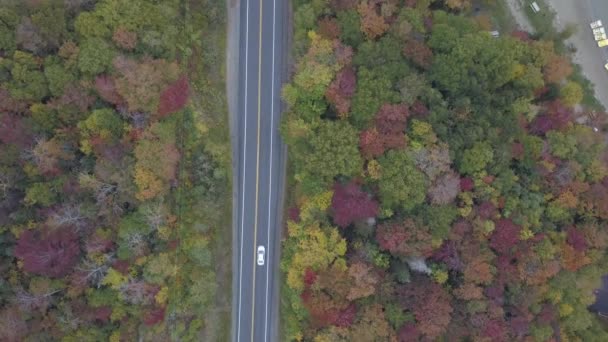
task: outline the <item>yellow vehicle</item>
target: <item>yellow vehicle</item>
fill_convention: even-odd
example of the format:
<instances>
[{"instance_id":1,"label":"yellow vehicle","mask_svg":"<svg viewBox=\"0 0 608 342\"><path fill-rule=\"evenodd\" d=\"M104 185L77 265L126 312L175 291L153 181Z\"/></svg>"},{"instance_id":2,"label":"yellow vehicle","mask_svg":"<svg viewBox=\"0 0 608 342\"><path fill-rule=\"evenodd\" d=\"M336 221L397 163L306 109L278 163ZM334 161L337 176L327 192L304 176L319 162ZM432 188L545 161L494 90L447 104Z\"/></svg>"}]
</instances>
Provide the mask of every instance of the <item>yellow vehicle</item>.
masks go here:
<instances>
[{"instance_id":1,"label":"yellow vehicle","mask_svg":"<svg viewBox=\"0 0 608 342\"><path fill-rule=\"evenodd\" d=\"M608 46L608 39L603 39L605 40L601 40L597 42L598 46L599 47L603 47Z\"/></svg>"}]
</instances>

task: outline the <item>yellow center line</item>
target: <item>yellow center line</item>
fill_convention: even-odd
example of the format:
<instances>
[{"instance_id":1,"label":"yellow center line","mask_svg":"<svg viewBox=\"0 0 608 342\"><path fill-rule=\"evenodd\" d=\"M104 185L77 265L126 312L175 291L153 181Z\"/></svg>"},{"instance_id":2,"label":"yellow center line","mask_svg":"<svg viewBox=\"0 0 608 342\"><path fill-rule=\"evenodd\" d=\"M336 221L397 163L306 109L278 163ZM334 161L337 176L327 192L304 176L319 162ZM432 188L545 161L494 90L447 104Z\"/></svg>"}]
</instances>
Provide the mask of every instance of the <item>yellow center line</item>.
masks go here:
<instances>
[{"instance_id":1,"label":"yellow center line","mask_svg":"<svg viewBox=\"0 0 608 342\"><path fill-rule=\"evenodd\" d=\"M258 97L257 120L257 145L256 168L256 178L255 201L254 230L254 237L253 242L254 248L253 267L253 293L252 297L251 334L251 341L253 342L254 338L255 297L256 274L257 262L257 253L256 249L257 237L258 215L258 205L259 183L259 171L260 149L261 105L261 75L262 37L262 26L263 0L260 0L259 23L259 34L258 69Z\"/></svg>"}]
</instances>

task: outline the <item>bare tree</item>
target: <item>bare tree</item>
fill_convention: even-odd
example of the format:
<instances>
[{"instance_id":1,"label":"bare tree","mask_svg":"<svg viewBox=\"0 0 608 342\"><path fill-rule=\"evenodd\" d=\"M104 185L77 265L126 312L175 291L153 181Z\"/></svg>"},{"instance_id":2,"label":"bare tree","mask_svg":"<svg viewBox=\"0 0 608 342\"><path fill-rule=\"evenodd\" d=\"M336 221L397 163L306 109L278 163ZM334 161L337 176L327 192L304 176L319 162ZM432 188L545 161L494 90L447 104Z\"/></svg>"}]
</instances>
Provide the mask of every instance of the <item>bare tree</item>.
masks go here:
<instances>
[{"instance_id":1,"label":"bare tree","mask_svg":"<svg viewBox=\"0 0 608 342\"><path fill-rule=\"evenodd\" d=\"M49 290L48 292L41 294L32 294L28 292L22 288L18 288L16 291L14 301L22 310L26 311L30 311L36 309L46 309L50 303L51 298L52 300L52 295L62 291L62 289L54 290Z\"/></svg>"},{"instance_id":2,"label":"bare tree","mask_svg":"<svg viewBox=\"0 0 608 342\"><path fill-rule=\"evenodd\" d=\"M157 231L158 229L166 224L167 211L162 199L161 200L146 206L143 208L143 212L145 219L148 224L151 231Z\"/></svg>"},{"instance_id":3,"label":"bare tree","mask_svg":"<svg viewBox=\"0 0 608 342\"><path fill-rule=\"evenodd\" d=\"M101 181L94 176L86 173L81 173L79 176L79 182L82 187L92 190L94 192L96 201L99 207L101 212L107 212L119 217L122 214L123 210L117 199L118 195L118 186L110 183Z\"/></svg>"},{"instance_id":4,"label":"bare tree","mask_svg":"<svg viewBox=\"0 0 608 342\"><path fill-rule=\"evenodd\" d=\"M82 212L80 204L67 204L51 215L49 222L49 224L53 227L69 226L74 228L78 234L86 227L86 218Z\"/></svg>"},{"instance_id":5,"label":"bare tree","mask_svg":"<svg viewBox=\"0 0 608 342\"><path fill-rule=\"evenodd\" d=\"M154 290L153 286L142 281L138 281L131 279L127 283L120 285L119 292L122 298L127 302L131 304L137 305L144 304L150 304L153 299Z\"/></svg>"},{"instance_id":6,"label":"bare tree","mask_svg":"<svg viewBox=\"0 0 608 342\"><path fill-rule=\"evenodd\" d=\"M81 265L76 268L80 273L79 282L81 285L86 283L96 287L96 288L100 288L110 266L110 265L114 259L114 254L103 254L104 260L101 264L93 261L89 259L85 259Z\"/></svg>"},{"instance_id":7,"label":"bare tree","mask_svg":"<svg viewBox=\"0 0 608 342\"><path fill-rule=\"evenodd\" d=\"M0 311L0 340L10 342L14 342L21 341L27 332L27 326L24 320L18 310L14 307L10 307Z\"/></svg>"},{"instance_id":8,"label":"bare tree","mask_svg":"<svg viewBox=\"0 0 608 342\"><path fill-rule=\"evenodd\" d=\"M11 176L10 178L8 174L0 173L0 198L3 199L8 195L9 190L12 186L12 181Z\"/></svg>"}]
</instances>

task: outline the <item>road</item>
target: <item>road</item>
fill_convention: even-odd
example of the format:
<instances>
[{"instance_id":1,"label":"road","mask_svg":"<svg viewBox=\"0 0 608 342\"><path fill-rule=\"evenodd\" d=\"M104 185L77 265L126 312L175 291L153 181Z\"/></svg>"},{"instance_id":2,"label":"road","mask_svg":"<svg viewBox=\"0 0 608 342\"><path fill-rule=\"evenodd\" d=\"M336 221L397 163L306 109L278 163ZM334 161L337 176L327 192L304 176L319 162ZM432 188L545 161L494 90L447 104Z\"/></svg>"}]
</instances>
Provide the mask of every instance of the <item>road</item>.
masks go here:
<instances>
[{"instance_id":1,"label":"road","mask_svg":"<svg viewBox=\"0 0 608 342\"><path fill-rule=\"evenodd\" d=\"M241 0L240 5L238 63L238 105L234 119L239 132L232 143L238 144L237 178L236 221L237 238L235 274L234 305L236 312L232 340L239 342L275 341L278 329L278 265L281 203L284 172L284 149L278 132L281 105L280 92L282 86L284 58L286 46L284 42L286 4L285 0ZM258 246L265 246L265 263L262 267L256 264L256 251Z\"/></svg>"},{"instance_id":2,"label":"road","mask_svg":"<svg viewBox=\"0 0 608 342\"><path fill-rule=\"evenodd\" d=\"M608 108L608 72L603 68L608 58L608 50L605 48L599 48L594 40L589 26L589 22L599 19L603 20L605 27L608 23L608 1L604 0L547 0L548 4L553 8L556 13L556 24L559 29L564 28L566 24L571 23L577 25L578 29L576 33L569 39L566 42L575 46L577 50L573 57L575 63L581 65L584 76L592 82L595 88L595 96L604 107Z\"/></svg>"}]
</instances>

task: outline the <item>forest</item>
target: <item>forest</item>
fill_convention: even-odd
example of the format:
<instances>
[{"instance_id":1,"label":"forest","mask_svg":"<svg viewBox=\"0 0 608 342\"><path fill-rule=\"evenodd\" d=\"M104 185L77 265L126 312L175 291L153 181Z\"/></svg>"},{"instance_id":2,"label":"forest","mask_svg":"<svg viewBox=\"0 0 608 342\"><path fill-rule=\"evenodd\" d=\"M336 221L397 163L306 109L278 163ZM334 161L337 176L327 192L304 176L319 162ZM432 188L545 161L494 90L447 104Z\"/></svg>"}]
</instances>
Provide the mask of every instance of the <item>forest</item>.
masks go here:
<instances>
[{"instance_id":1,"label":"forest","mask_svg":"<svg viewBox=\"0 0 608 342\"><path fill-rule=\"evenodd\" d=\"M475 12L469 0L294 0L293 69L291 81L282 90L288 108L280 129L289 150L289 190L281 265L282 275L281 340L322 342L453 341L608 341L606 326L588 307L596 301L594 291L601 287L601 279L608 271L608 154L606 150L605 113L583 106L583 86L572 77L574 67L557 42L519 31L491 33L495 28L490 16ZM491 6L494 0L476 2Z\"/></svg>"},{"instance_id":2,"label":"forest","mask_svg":"<svg viewBox=\"0 0 608 342\"><path fill-rule=\"evenodd\" d=\"M230 283L230 264L217 267L218 250L228 251L224 230L230 234L230 151L222 76L225 2L213 0L3 0L0 7L0 341L200 341L231 324L214 317L228 309L216 306L231 293L216 289Z\"/></svg>"}]
</instances>

